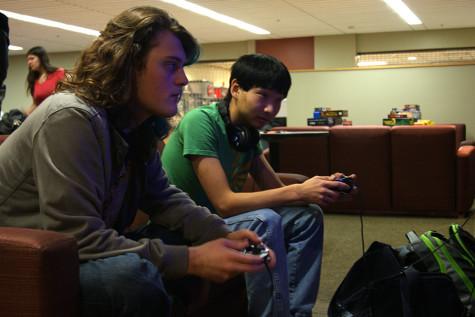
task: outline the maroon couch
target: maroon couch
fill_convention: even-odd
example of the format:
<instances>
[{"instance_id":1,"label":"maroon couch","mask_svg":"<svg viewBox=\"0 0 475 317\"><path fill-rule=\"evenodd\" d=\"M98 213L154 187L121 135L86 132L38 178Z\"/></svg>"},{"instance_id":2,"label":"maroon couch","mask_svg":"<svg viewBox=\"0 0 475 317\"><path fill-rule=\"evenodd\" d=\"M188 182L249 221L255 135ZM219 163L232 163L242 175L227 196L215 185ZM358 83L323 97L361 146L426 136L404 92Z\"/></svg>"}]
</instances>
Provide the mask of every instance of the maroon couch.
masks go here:
<instances>
[{"instance_id":1,"label":"maroon couch","mask_svg":"<svg viewBox=\"0 0 475 317\"><path fill-rule=\"evenodd\" d=\"M280 142L279 153L269 153L280 157L280 172L297 173L308 176L319 175L329 175L334 172L349 174L354 173L358 176L357 185L360 190L361 206L358 197L349 202L340 202L325 210L326 212L357 213L361 210L366 214L400 214L432 216L465 216L472 205L475 194L475 146L462 144L474 144L465 141L465 124L451 125L419 126L354 126L314 127L276 127L271 130L278 131L326 130L330 133L326 136L310 137L301 137L286 139Z\"/></svg>"}]
</instances>

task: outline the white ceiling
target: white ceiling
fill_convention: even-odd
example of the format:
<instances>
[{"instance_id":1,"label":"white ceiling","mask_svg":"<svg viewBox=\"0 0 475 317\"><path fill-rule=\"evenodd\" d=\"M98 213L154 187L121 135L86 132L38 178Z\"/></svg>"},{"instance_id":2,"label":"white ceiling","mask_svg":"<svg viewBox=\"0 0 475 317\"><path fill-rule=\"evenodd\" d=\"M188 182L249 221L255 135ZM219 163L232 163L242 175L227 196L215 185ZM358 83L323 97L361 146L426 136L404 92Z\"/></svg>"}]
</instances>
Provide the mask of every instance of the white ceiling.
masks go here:
<instances>
[{"instance_id":1,"label":"white ceiling","mask_svg":"<svg viewBox=\"0 0 475 317\"><path fill-rule=\"evenodd\" d=\"M406 0L404 1L422 21L423 25L409 26L381 0L190 0L195 3L222 14L227 15L270 31L271 35L256 35L193 13L159 0L140 1L120 0L0 0L0 9L70 24L100 31L109 20L127 8L140 5L153 5L166 10L197 37L201 43L226 42L265 39L274 39L313 36L419 30L430 30L475 27L475 0ZM45 47L48 52L78 51L84 49L93 40L92 36L75 33L15 20L9 19L11 44L24 47L24 51L10 53L11 55L24 54L29 48L39 45Z\"/></svg>"}]
</instances>

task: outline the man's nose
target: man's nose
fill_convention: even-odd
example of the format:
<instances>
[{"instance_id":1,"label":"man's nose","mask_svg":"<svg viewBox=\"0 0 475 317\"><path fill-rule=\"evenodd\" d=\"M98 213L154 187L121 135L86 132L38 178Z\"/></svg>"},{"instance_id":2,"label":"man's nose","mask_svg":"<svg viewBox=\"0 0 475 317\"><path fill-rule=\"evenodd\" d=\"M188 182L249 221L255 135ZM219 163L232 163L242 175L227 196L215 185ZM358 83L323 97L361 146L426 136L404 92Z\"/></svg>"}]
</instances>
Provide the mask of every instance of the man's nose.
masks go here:
<instances>
[{"instance_id":1,"label":"man's nose","mask_svg":"<svg viewBox=\"0 0 475 317\"><path fill-rule=\"evenodd\" d=\"M188 83L189 82L187 77L183 69L182 69L176 80L176 84L182 86L186 86Z\"/></svg>"}]
</instances>

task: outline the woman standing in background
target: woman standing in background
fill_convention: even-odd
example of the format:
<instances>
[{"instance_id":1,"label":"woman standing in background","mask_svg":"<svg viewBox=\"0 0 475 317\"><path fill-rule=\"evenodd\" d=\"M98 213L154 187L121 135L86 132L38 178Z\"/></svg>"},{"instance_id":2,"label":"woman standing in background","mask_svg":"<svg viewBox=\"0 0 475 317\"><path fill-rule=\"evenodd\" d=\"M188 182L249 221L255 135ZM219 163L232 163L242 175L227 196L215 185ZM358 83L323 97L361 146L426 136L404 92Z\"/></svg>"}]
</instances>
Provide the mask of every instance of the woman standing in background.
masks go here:
<instances>
[{"instance_id":1,"label":"woman standing in background","mask_svg":"<svg viewBox=\"0 0 475 317\"><path fill-rule=\"evenodd\" d=\"M36 109L41 102L54 92L57 82L63 79L65 75L64 69L53 66L50 64L49 57L46 51L43 47L37 46L30 49L27 53L27 61L29 68L29 72L27 76L27 94L30 94L33 98L33 103L24 114L28 115Z\"/></svg>"}]
</instances>

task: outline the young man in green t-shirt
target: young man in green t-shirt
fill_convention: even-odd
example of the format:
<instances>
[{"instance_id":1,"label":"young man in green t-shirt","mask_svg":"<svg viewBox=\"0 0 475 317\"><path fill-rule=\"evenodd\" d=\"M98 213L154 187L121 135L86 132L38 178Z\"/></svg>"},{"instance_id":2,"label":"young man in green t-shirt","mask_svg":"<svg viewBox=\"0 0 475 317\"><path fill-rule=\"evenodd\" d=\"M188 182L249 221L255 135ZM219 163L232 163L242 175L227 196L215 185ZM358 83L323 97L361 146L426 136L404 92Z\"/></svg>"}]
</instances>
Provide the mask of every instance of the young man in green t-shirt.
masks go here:
<instances>
[{"instance_id":1,"label":"young man in green t-shirt","mask_svg":"<svg viewBox=\"0 0 475 317\"><path fill-rule=\"evenodd\" d=\"M266 272L255 274L246 274L250 316L311 316L318 291L323 241L323 213L317 205L326 206L340 198L340 193L331 188L347 190L350 186L334 180L340 173L329 176L316 176L301 184L284 186L266 160L259 142L259 129L270 122L278 113L282 100L286 97L291 85L290 74L282 62L271 56L255 54L240 57L232 67L229 90L223 102L197 108L187 113L171 136L164 150L162 160L171 182L184 191L199 205L205 206L225 219L226 223L235 230L245 228L255 231L276 254L277 264L270 277ZM263 191L250 193L241 191L249 172Z\"/></svg>"}]
</instances>

